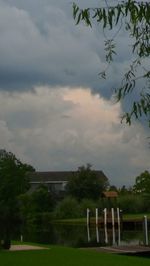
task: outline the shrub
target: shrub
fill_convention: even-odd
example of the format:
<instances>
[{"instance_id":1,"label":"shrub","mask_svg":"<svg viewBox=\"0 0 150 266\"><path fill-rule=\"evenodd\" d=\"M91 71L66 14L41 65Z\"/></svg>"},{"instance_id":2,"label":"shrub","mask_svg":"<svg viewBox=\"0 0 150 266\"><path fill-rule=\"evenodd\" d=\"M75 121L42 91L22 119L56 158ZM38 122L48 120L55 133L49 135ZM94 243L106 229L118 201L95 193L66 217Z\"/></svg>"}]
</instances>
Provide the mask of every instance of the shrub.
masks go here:
<instances>
[{"instance_id":1,"label":"shrub","mask_svg":"<svg viewBox=\"0 0 150 266\"><path fill-rule=\"evenodd\" d=\"M69 197L66 198L60 202L58 204L55 209L54 213L54 217L57 219L62 219L73 218L77 218L81 216L80 211L79 204L76 199Z\"/></svg>"},{"instance_id":2,"label":"shrub","mask_svg":"<svg viewBox=\"0 0 150 266\"><path fill-rule=\"evenodd\" d=\"M95 214L95 208L96 208L98 207L96 202L92 201L94 200L87 199L83 199L80 203L80 212L82 217L86 217L87 208L89 208L91 212L91 215L94 216Z\"/></svg>"},{"instance_id":3,"label":"shrub","mask_svg":"<svg viewBox=\"0 0 150 266\"><path fill-rule=\"evenodd\" d=\"M124 195L126 196L121 196L118 198L118 202L120 209L122 209L124 213L140 213L144 211L145 211L145 202L143 197L142 196L132 195Z\"/></svg>"}]
</instances>

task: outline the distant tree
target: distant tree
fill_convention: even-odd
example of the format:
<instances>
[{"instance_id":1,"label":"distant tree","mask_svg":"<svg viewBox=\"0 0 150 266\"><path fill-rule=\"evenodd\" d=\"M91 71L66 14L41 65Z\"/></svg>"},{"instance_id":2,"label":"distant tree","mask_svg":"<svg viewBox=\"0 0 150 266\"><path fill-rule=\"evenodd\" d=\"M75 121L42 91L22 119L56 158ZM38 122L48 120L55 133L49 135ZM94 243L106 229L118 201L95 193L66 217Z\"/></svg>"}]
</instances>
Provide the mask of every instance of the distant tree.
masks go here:
<instances>
[{"instance_id":1,"label":"distant tree","mask_svg":"<svg viewBox=\"0 0 150 266\"><path fill-rule=\"evenodd\" d=\"M114 191L118 192L118 188L114 185L112 185L109 187L109 191Z\"/></svg>"},{"instance_id":2,"label":"distant tree","mask_svg":"<svg viewBox=\"0 0 150 266\"><path fill-rule=\"evenodd\" d=\"M130 41L128 48L131 49L131 59L127 70L125 70L120 83L117 88L113 88L118 101L123 100L126 96L130 97L130 110L126 112L123 116L128 124L131 124L132 117L139 118L144 115L150 127L150 71L148 61L150 54L150 1L139 1L131 0L117 1L116 5L113 0L106 0L104 1L99 1L99 7L88 7L81 9L75 2L73 5L73 16L77 24L84 22L88 26L92 27L95 23L100 27L102 27L105 40L106 68L99 73L102 78L106 79L110 65L113 61L117 53L116 49L117 37L121 29L121 28L128 33ZM133 92L135 88L138 96L136 98ZM134 96L131 96L132 92Z\"/></svg>"},{"instance_id":3,"label":"distant tree","mask_svg":"<svg viewBox=\"0 0 150 266\"><path fill-rule=\"evenodd\" d=\"M145 194L146 196L146 194L150 196L150 173L147 171L144 172L140 174L140 175L136 177L134 188L134 190L135 192L141 194Z\"/></svg>"},{"instance_id":4,"label":"distant tree","mask_svg":"<svg viewBox=\"0 0 150 266\"><path fill-rule=\"evenodd\" d=\"M126 187L124 184L118 191L120 195L126 195L133 194L133 188L131 187Z\"/></svg>"},{"instance_id":5,"label":"distant tree","mask_svg":"<svg viewBox=\"0 0 150 266\"><path fill-rule=\"evenodd\" d=\"M90 199L83 199L80 203L79 208L80 206L80 212L82 217L86 217L87 212L87 208L90 209L90 215L93 216L95 215L95 210L98 206L99 208L98 201L94 201Z\"/></svg>"},{"instance_id":6,"label":"distant tree","mask_svg":"<svg viewBox=\"0 0 150 266\"><path fill-rule=\"evenodd\" d=\"M81 216L80 211L79 205L77 200L75 198L71 197L65 197L62 201L58 202L58 203L54 211L54 216L56 219L60 219L75 218L79 218Z\"/></svg>"},{"instance_id":7,"label":"distant tree","mask_svg":"<svg viewBox=\"0 0 150 266\"><path fill-rule=\"evenodd\" d=\"M124 213L141 213L147 211L148 208L147 207L145 203L146 203L144 199L141 195L129 194L123 195L123 194L119 196L118 199L117 203L120 208L123 212Z\"/></svg>"},{"instance_id":8,"label":"distant tree","mask_svg":"<svg viewBox=\"0 0 150 266\"><path fill-rule=\"evenodd\" d=\"M29 187L29 181L27 177L26 173L30 171L34 171L34 169L31 165L24 164L19 160L17 159L13 153L5 151L6 150L0 150L0 239L4 241L3 242L4 247L9 248L11 238L12 234L15 229L15 227L19 226L20 221L19 210L19 196L27 191Z\"/></svg>"},{"instance_id":9,"label":"distant tree","mask_svg":"<svg viewBox=\"0 0 150 266\"><path fill-rule=\"evenodd\" d=\"M74 197L79 200L85 199L91 199L95 200L99 198L100 197L102 192L107 188L108 184L108 180L102 177L99 177L96 173L96 171L92 170L90 164L87 164L87 166L83 166L79 167L77 173L74 174L70 179L66 187L67 193L73 197Z\"/></svg>"},{"instance_id":10,"label":"distant tree","mask_svg":"<svg viewBox=\"0 0 150 266\"><path fill-rule=\"evenodd\" d=\"M48 212L52 211L54 205L54 201L52 193L48 192L48 190L46 186L42 185L34 191L31 196L31 200L32 210L33 208L35 212Z\"/></svg>"},{"instance_id":11,"label":"distant tree","mask_svg":"<svg viewBox=\"0 0 150 266\"><path fill-rule=\"evenodd\" d=\"M46 230L48 227L51 221L52 217L52 211L55 203L52 192L48 192L47 186L41 185L34 191L29 193L22 194L19 198L20 204L20 214L22 223L21 226L21 230L20 230L22 235L27 235L31 234L28 232L36 232L43 229Z\"/></svg>"}]
</instances>

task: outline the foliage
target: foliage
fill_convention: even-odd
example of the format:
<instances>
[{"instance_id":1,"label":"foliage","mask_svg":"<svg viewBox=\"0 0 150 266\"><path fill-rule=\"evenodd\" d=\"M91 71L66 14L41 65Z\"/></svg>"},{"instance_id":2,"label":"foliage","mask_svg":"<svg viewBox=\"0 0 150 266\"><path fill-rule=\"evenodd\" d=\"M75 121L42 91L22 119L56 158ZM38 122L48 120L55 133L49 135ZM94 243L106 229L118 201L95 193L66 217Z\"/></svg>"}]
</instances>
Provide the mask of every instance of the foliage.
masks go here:
<instances>
[{"instance_id":1,"label":"foliage","mask_svg":"<svg viewBox=\"0 0 150 266\"><path fill-rule=\"evenodd\" d=\"M67 193L72 196L78 199L79 200L81 200L85 198L87 199L91 199L95 200L99 198L100 197L102 192L105 190L108 185L108 180L107 180L104 178L98 177L98 176L95 171L91 169L91 165L87 164L87 166L83 166L79 167L77 173L76 173L70 178L68 183L66 187Z\"/></svg>"},{"instance_id":2,"label":"foliage","mask_svg":"<svg viewBox=\"0 0 150 266\"><path fill-rule=\"evenodd\" d=\"M66 197L65 199L58 203L55 209L54 213L54 217L57 219L63 219L72 218L76 218L80 217L80 210L79 205L76 199L75 199L71 197Z\"/></svg>"},{"instance_id":3,"label":"foliage","mask_svg":"<svg viewBox=\"0 0 150 266\"><path fill-rule=\"evenodd\" d=\"M142 196L140 197L136 195L129 195L131 194L127 195L121 196L118 198L118 204L119 208L123 211L123 215L125 213L141 213L145 211L147 211L146 205L145 204L145 200Z\"/></svg>"},{"instance_id":4,"label":"foliage","mask_svg":"<svg viewBox=\"0 0 150 266\"><path fill-rule=\"evenodd\" d=\"M97 202L92 201L94 200L88 199L83 199L80 203L80 209L81 217L86 217L87 208L91 209L90 210L90 215L95 216L95 208L99 207L97 206Z\"/></svg>"},{"instance_id":5,"label":"foliage","mask_svg":"<svg viewBox=\"0 0 150 266\"><path fill-rule=\"evenodd\" d=\"M52 219L52 212L54 205L53 195L50 193L44 185L42 185L33 192L24 194L19 197L20 205L20 213L22 220L22 226L21 230L22 234L29 235L31 231L36 233L36 232L43 229L45 231L49 226Z\"/></svg>"},{"instance_id":6,"label":"foliage","mask_svg":"<svg viewBox=\"0 0 150 266\"><path fill-rule=\"evenodd\" d=\"M110 185L109 187L109 191L114 191L118 192L118 188L114 185Z\"/></svg>"},{"instance_id":7,"label":"foliage","mask_svg":"<svg viewBox=\"0 0 150 266\"><path fill-rule=\"evenodd\" d=\"M132 55L131 62L127 71L125 71L121 84L118 88L115 89L116 98L119 101L123 99L132 93L136 87L138 94L138 99L133 100L131 106L130 111L125 113L122 118L125 119L128 124L132 124L131 123L132 116L138 119L144 115L150 127L150 71L149 67L146 67L147 63L150 53L150 1L142 1L128 0L120 2L116 5L112 5L111 1L105 0L106 7L88 8L80 9L78 5L74 3L73 6L73 17L78 25L82 20L88 26L92 27L92 26L96 20L97 24L102 26L105 39L105 43L106 61L107 65L105 69L100 73L100 76L105 79L107 74L110 63L114 60L114 56L116 56L116 42L115 40L122 27L129 35L130 39L132 39L132 44L130 44ZM111 30L113 35L111 38L107 37L106 30ZM141 82L146 84L141 87Z\"/></svg>"},{"instance_id":8,"label":"foliage","mask_svg":"<svg viewBox=\"0 0 150 266\"><path fill-rule=\"evenodd\" d=\"M134 187L134 191L137 193L144 194L148 194L150 197L150 173L147 171L144 172L140 174L140 175L136 177L136 179Z\"/></svg>"},{"instance_id":9,"label":"foliage","mask_svg":"<svg viewBox=\"0 0 150 266\"><path fill-rule=\"evenodd\" d=\"M21 163L21 161L16 158L15 155L10 152L6 152L5 150L1 150L0 153L0 229L1 227L0 239L4 239L4 242L8 242L10 240L11 236L11 235L15 229L15 227L19 226L20 222L19 209L19 202L18 198L20 194L26 192L29 187L29 183L26 174L29 171L34 171L34 169L29 165Z\"/></svg>"},{"instance_id":10,"label":"foliage","mask_svg":"<svg viewBox=\"0 0 150 266\"><path fill-rule=\"evenodd\" d=\"M131 187L127 188L124 184L118 191L120 196L121 194L122 196L125 195L133 194L133 187Z\"/></svg>"},{"instance_id":11,"label":"foliage","mask_svg":"<svg viewBox=\"0 0 150 266\"><path fill-rule=\"evenodd\" d=\"M34 211L39 212L48 212L52 211L54 205L53 196L49 191L48 193L47 187L43 185L41 185L41 186L31 194L31 201L32 209L33 207Z\"/></svg>"}]
</instances>

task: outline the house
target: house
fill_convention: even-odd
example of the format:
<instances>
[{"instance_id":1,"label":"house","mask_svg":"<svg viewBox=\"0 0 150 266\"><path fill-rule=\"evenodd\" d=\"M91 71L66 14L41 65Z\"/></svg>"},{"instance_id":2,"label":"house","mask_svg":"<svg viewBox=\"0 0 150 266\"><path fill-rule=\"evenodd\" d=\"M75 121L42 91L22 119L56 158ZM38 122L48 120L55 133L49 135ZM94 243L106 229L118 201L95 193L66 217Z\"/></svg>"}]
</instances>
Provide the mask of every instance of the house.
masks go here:
<instances>
[{"instance_id":1,"label":"house","mask_svg":"<svg viewBox=\"0 0 150 266\"><path fill-rule=\"evenodd\" d=\"M51 171L47 172L32 172L28 174L29 179L31 187L30 190L31 192L37 189L40 185L44 185L47 186L48 190L53 192L56 194L63 194L65 191L68 181L73 175L77 174L77 171ZM108 179L102 171L94 171L98 177L102 180L106 180L107 181Z\"/></svg>"},{"instance_id":2,"label":"house","mask_svg":"<svg viewBox=\"0 0 150 266\"><path fill-rule=\"evenodd\" d=\"M106 191L102 193L102 197L106 199L107 201L107 207L111 208L112 207L117 204L118 192L116 191ZM105 202L106 204L106 201Z\"/></svg>"},{"instance_id":3,"label":"house","mask_svg":"<svg viewBox=\"0 0 150 266\"><path fill-rule=\"evenodd\" d=\"M103 192L103 197L110 199L114 199L118 197L118 193L115 191L107 191Z\"/></svg>"}]
</instances>

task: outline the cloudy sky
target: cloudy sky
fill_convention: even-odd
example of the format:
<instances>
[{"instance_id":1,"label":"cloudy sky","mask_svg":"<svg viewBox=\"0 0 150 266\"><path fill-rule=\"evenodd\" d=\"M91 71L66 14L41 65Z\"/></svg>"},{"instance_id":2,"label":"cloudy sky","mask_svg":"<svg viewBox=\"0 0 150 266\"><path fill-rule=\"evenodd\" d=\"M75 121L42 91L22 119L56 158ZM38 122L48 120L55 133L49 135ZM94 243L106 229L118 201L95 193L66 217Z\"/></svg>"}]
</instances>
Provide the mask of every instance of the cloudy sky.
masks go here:
<instances>
[{"instance_id":1,"label":"cloudy sky","mask_svg":"<svg viewBox=\"0 0 150 266\"><path fill-rule=\"evenodd\" d=\"M120 123L123 105L119 103L115 104L112 98L112 88L119 84L121 73L126 67L131 57L128 46L130 42L122 29L117 37L118 43L117 51L119 55L109 71L109 78L105 81L99 79L98 73L105 69L104 38L102 31L96 27L92 29L87 28L83 25L75 26L72 16L72 2L68 0L0 0L0 118L0 147L12 152L24 162L31 164L39 171L58 170L75 170L80 166L87 163L92 163L93 169L102 170L109 177L110 183L119 186L124 184L128 186L133 184L136 176L146 169L150 170L149 162L148 131L141 123L135 122L129 127ZM82 6L90 5L97 6L100 1L92 0L80 0L75 1Z\"/></svg>"}]
</instances>

